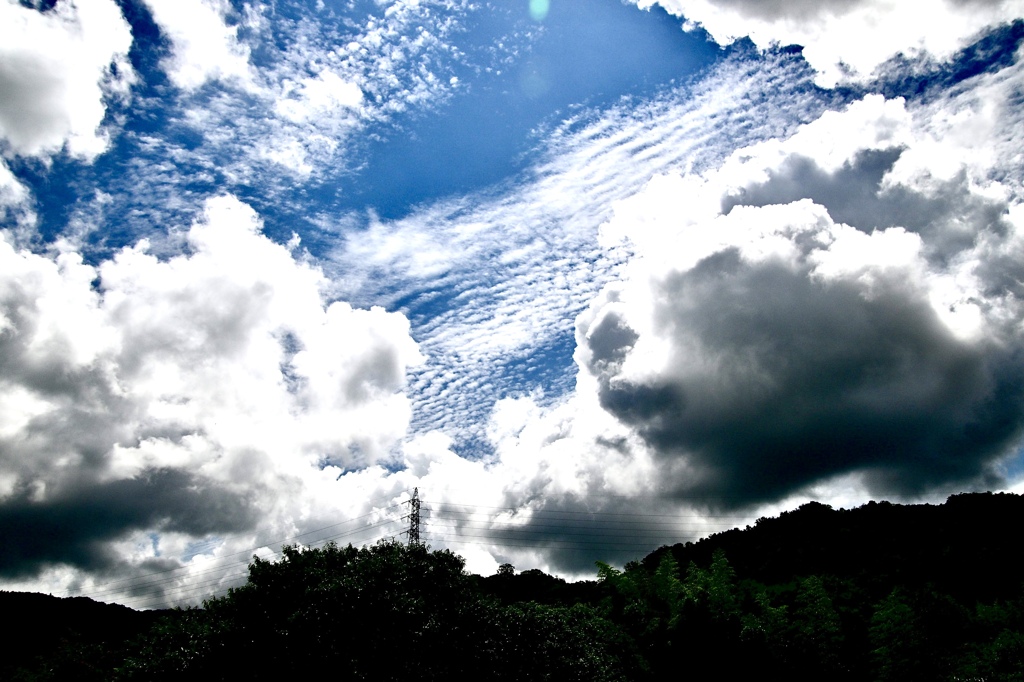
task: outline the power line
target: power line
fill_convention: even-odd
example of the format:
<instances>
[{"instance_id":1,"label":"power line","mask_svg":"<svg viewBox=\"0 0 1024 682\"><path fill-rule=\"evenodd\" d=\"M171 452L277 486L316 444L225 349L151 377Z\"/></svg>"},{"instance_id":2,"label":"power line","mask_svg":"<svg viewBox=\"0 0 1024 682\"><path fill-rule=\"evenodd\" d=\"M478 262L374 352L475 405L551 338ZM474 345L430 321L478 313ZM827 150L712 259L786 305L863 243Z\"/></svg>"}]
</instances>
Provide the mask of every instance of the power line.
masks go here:
<instances>
[{"instance_id":1,"label":"power line","mask_svg":"<svg viewBox=\"0 0 1024 682\"><path fill-rule=\"evenodd\" d=\"M237 570L242 566L247 567L251 556L260 549L267 547L281 546L290 542L298 542L303 538L390 511L404 503L395 503L359 516L287 537L268 541L262 541L259 545L227 554L212 560L221 564L192 573L186 573L195 567L190 563L97 584L85 593L92 598L101 598L160 586L180 580L187 580L195 576L216 573L225 574L232 570ZM392 517L361 527L322 537L307 546L313 546L341 538L360 534L397 521ZM135 602L146 597L135 599L129 597L123 602ZM154 581L144 582L158 576L165 576ZM184 591L189 591L195 583L191 583ZM244 555L244 559L230 559ZM279 551L273 551L273 556L279 555ZM222 576L211 582L219 582ZM197 584L208 584L212 581Z\"/></svg>"},{"instance_id":2,"label":"power line","mask_svg":"<svg viewBox=\"0 0 1024 682\"><path fill-rule=\"evenodd\" d=\"M450 521L461 527L502 528L530 529L547 527L558 528L591 528L605 532L609 531L636 532L669 532L676 531L690 534L713 530L735 528L734 524L722 524L711 526L668 522L664 521L600 520L575 520L571 523L559 523L560 519L524 519L520 522L492 517L481 517L477 515L441 511L432 513L427 517L434 521Z\"/></svg>"},{"instance_id":3,"label":"power line","mask_svg":"<svg viewBox=\"0 0 1024 682\"><path fill-rule=\"evenodd\" d=\"M232 578L248 578L248 562L244 563L237 562L233 565L219 567L224 571L213 577L199 582L190 582L186 585L178 586L156 594L127 599L121 603L138 608L145 608L166 603L169 599L176 601L193 598L204 599L217 595L209 593L209 585L223 585L225 580ZM389 519L367 527L356 530L363 532L395 523L397 519ZM377 533L372 538L372 542L389 536L389 533ZM312 547L325 544L336 538L326 538L321 541L307 546ZM267 560L272 560L281 556L280 552L275 552L272 556L263 558ZM239 580L234 584L227 587L238 587L245 584L246 580ZM352 535L358 531L351 531L336 537L344 537ZM148 584L140 588L160 587L160 585ZM180 580L185 580L193 576L183 576ZM229 573L232 569L237 572Z\"/></svg>"},{"instance_id":4,"label":"power line","mask_svg":"<svg viewBox=\"0 0 1024 682\"><path fill-rule=\"evenodd\" d=\"M489 509L512 513L513 515L532 514L562 514L578 516L583 515L601 517L613 516L650 518L735 519L745 520L750 518L750 514L729 514L663 513L659 514L644 512L615 512L595 510L550 509L546 508L535 509L528 507L521 508L446 502L436 503L424 500L423 504L439 504L438 509L457 507L477 509ZM646 498L655 502L657 498Z\"/></svg>"},{"instance_id":5,"label":"power line","mask_svg":"<svg viewBox=\"0 0 1024 682\"><path fill-rule=\"evenodd\" d=\"M219 584L227 577L247 576L250 555L244 559L218 565L181 576L166 576L157 580L120 587L110 587L100 592L90 591L90 597L120 594L124 591L135 591L161 588L183 580L189 580L189 585L173 588L179 595L200 590L205 586ZM358 535L395 523L397 519L391 518L319 540L309 546L321 545L336 539ZM212 578L196 582L190 579L208 574L217 574ZM127 600L135 603L140 599L150 600L158 597L147 596ZM137 576L136 579L142 580L165 572ZM272 559L282 555L276 550L268 559ZM182 566L172 570L178 571L187 570L190 566ZM240 571L228 576L229 571ZM244 552L237 552L229 556L234 556ZM378 539L382 536L378 534L374 539Z\"/></svg>"},{"instance_id":6,"label":"power line","mask_svg":"<svg viewBox=\"0 0 1024 682\"><path fill-rule=\"evenodd\" d=\"M228 589L239 587L245 584L249 575L248 566L236 565L237 573L225 573L198 583L191 583L156 594L126 600L124 604L138 608L147 608L164 604L170 601L194 600L201 601L223 594L224 590L216 590L212 594L209 586L223 585L227 579L236 578L234 584L226 585ZM387 537L394 537L393 533L378 533L367 540L366 545ZM266 561L281 557L279 552L270 557L265 557ZM330 541L326 540L308 547L313 547ZM395 523L396 519L390 519L388 523Z\"/></svg>"},{"instance_id":7,"label":"power line","mask_svg":"<svg viewBox=\"0 0 1024 682\"><path fill-rule=\"evenodd\" d=\"M410 546L430 539L444 546L458 545L589 554L595 558L602 553L650 552L660 546L689 540L735 527L750 515L731 514L659 513L579 509L519 508L448 502L428 503L420 498L418 488L414 488L409 499L342 521L211 559L210 567L198 567L194 562L95 585L87 594L93 598L120 597L119 601L139 609L213 596L209 593L244 584L250 559L258 549L278 547L263 559L273 560L281 556L279 547L318 534L322 536L304 545L313 547L344 538L376 541L389 536L388 528L404 520L409 525L397 535L406 535ZM384 518L354 528L344 527L383 513ZM392 510L409 505L409 513L396 518ZM430 519L431 531L423 529L424 519Z\"/></svg>"}]
</instances>

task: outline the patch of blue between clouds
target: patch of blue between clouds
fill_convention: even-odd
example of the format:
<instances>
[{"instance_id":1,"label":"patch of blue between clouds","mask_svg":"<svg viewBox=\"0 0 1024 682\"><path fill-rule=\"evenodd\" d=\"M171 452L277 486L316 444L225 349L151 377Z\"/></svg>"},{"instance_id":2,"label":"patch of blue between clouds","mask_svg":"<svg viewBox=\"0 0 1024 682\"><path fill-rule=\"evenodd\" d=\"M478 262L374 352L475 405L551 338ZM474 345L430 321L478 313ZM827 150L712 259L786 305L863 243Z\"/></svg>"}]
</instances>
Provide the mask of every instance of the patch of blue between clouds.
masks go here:
<instances>
[{"instance_id":1,"label":"patch of blue between clouds","mask_svg":"<svg viewBox=\"0 0 1024 682\"><path fill-rule=\"evenodd\" d=\"M1024 450L1020 450L1004 463L1004 474L1007 481L1011 484L1015 484L1024 480Z\"/></svg>"},{"instance_id":2,"label":"patch of blue between clouds","mask_svg":"<svg viewBox=\"0 0 1024 682\"><path fill-rule=\"evenodd\" d=\"M168 161L139 146L140 137L160 137L168 146L189 150L203 143L197 133L173 122L166 104L169 84L158 64L169 48L141 2L117 0L134 32L130 58L139 76L130 110L109 102L108 122L123 116L124 127L113 135L111 148L91 165L60 154L48 169L33 160L11 159L12 170L32 190L43 244L61 237L73 213L94 198L96 188L113 195L103 223L89 238L86 260L95 262L147 235L190 224L207 196L229 191L253 205L265 220L267 235L285 242L295 230L315 256L335 247L337 235L320 231L306 216L371 210L385 219L406 214L416 206L440 198L493 186L527 168L542 131L580 106L599 107L628 95L643 97L700 72L725 54L702 32L683 33L679 21L657 7L645 12L618 2L552 0L542 22L532 18L528 1L471 13L464 50L484 50L496 36L531 33L535 37L522 46L523 56L501 73L474 73L468 65L456 70L465 90L446 105L401 117L383 129L370 131L371 142L354 152L360 170L342 169L321 181L291 183L285 178L261 178L278 186L272 197L255 183L234 184L214 169L212 177L177 161L176 176L203 179L165 186L166 196L142 196L131 187L135 180L129 160ZM895 68L878 83L841 92L843 99L853 99L869 91L910 98L927 97L967 78L1008 65L1024 36L1024 21L995 30L959 54L953 63L928 70ZM311 12L304 3L276 3L274 14L296 19ZM370 14L382 12L374 2L327 4L326 19L334 5ZM270 63L271 46L258 46L251 55L255 65ZM283 48L285 36L273 39Z\"/></svg>"},{"instance_id":3,"label":"patch of blue between clouds","mask_svg":"<svg viewBox=\"0 0 1024 682\"><path fill-rule=\"evenodd\" d=\"M209 554L219 546L224 539L218 536L214 536L188 543L182 556L181 561L187 563L197 556ZM154 534L150 534L154 539L154 548L160 538Z\"/></svg>"},{"instance_id":4,"label":"patch of blue between clouds","mask_svg":"<svg viewBox=\"0 0 1024 682\"><path fill-rule=\"evenodd\" d=\"M879 93L888 98L904 97L909 100L920 99L926 100L939 96L952 87L970 78L986 73L993 73L1012 64L1018 49L1024 40L1024 21L1017 20L1011 23L991 30L974 43L957 53L950 62L942 64L931 64L929 68L922 69L920 63L900 56L890 62L886 71L878 81L857 87L839 87L839 91L851 99L856 99L868 93Z\"/></svg>"},{"instance_id":5,"label":"patch of blue between clouds","mask_svg":"<svg viewBox=\"0 0 1024 682\"><path fill-rule=\"evenodd\" d=\"M459 428L450 429L434 422L438 415L428 413L414 414L412 432L424 432L439 426L453 437L452 448L459 456L474 459L488 455L493 449L483 433L494 405L499 399L529 396L541 407L549 407L558 402L572 390L576 377L576 367L572 359L576 346L573 325L568 323L564 328L552 334L548 333L534 345L509 354L506 358L490 367L489 379L474 387L474 395L453 395L450 400L452 408L458 413L461 424Z\"/></svg>"},{"instance_id":6,"label":"patch of blue between clouds","mask_svg":"<svg viewBox=\"0 0 1024 682\"><path fill-rule=\"evenodd\" d=\"M414 207L442 197L470 192L498 183L523 170L532 159L530 152L544 128L557 123L579 107L600 107L627 95L644 96L690 77L719 59L722 50L701 31L683 33L679 19L670 16L658 7L646 12L618 2L594 2L590 0L552 0L542 22L531 18L528 3L522 1L520 10L484 10L470 17L469 37L486 45L496 34L529 32L534 36L517 62L498 72L474 74L467 68L456 74L466 89L439 111L407 116L396 121L396 129L368 145L365 164L346 193L339 196L340 207L354 209L371 208L384 219L403 217Z\"/></svg>"},{"instance_id":7,"label":"patch of blue between clouds","mask_svg":"<svg viewBox=\"0 0 1024 682\"><path fill-rule=\"evenodd\" d=\"M159 61L169 54L169 44L160 34L149 12L141 3L130 0L115 0L132 29L133 39L128 58L139 77L134 86L130 108L115 100L109 100L103 124L114 127L110 148L91 163L76 159L63 152L55 155L48 166L40 161L15 157L8 162L14 172L31 190L39 221L38 238L45 245L63 236L71 218L82 205L92 200L97 189L118 194L118 180L125 177L124 161L139 152L133 135L161 133L166 123L160 102L168 87L167 77L159 67ZM109 221L89 239L86 261L94 264L122 246L133 243L139 239L139 220ZM56 0L35 3L22 0L22 6L49 11L56 5ZM123 120L123 127L114 124Z\"/></svg>"}]
</instances>

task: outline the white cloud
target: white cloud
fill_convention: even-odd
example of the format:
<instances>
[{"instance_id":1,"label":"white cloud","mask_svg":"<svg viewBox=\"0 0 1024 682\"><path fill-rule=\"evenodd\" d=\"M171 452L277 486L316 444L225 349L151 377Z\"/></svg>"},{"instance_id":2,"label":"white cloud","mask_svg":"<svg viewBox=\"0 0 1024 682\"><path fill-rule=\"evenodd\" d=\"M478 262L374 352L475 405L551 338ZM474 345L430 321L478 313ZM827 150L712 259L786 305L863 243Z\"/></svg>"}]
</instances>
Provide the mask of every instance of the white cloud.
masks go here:
<instances>
[{"instance_id":1,"label":"white cloud","mask_svg":"<svg viewBox=\"0 0 1024 682\"><path fill-rule=\"evenodd\" d=\"M1006 191L1020 200L1024 195L1024 110L1018 105L1019 94L1024 86L1024 67L1022 55L1019 51L1014 64L993 73L981 74L942 96L910 109L917 123L927 134L902 156L893 170L892 178L917 185L942 183L952 178L964 168L968 169L974 182L985 191Z\"/></svg>"},{"instance_id":2,"label":"white cloud","mask_svg":"<svg viewBox=\"0 0 1024 682\"><path fill-rule=\"evenodd\" d=\"M338 150L347 135L358 125L364 95L356 83L342 79L337 73L326 68L315 77L303 78L297 81L285 79L273 111L283 124L268 144L263 157L291 170L297 175L309 177L316 169L317 162L330 157Z\"/></svg>"},{"instance_id":3,"label":"white cloud","mask_svg":"<svg viewBox=\"0 0 1024 682\"><path fill-rule=\"evenodd\" d=\"M34 224L36 218L30 206L30 193L27 187L18 180L11 172L5 161L0 157L0 223L9 220L14 224L20 226L23 230Z\"/></svg>"},{"instance_id":4,"label":"white cloud","mask_svg":"<svg viewBox=\"0 0 1024 682\"><path fill-rule=\"evenodd\" d=\"M162 33L171 41L172 55L162 64L172 82L184 90L195 90L211 80L231 80L245 87L252 87L253 74L249 62L249 48L238 41L237 27L227 25L226 20L232 8L226 0L144 0Z\"/></svg>"},{"instance_id":5,"label":"white cloud","mask_svg":"<svg viewBox=\"0 0 1024 682\"><path fill-rule=\"evenodd\" d=\"M902 103L872 95L840 112L828 112L787 139L768 141L737 150L719 168L702 174L657 176L642 193L618 204L614 219L602 228L607 244L627 240L637 252L623 281L606 289L582 318L577 361L597 380L601 404L644 437L683 498L729 507L770 502L848 474L861 474L869 492L914 495L945 487L998 485L998 460L1013 453L1024 430L1013 383L1019 371L1021 307L1016 260L1022 245L1019 198L990 178L994 170L969 157L952 172L937 176L907 171L900 163L920 148L954 159L959 141L934 137L934 124Z\"/></svg>"},{"instance_id":6,"label":"white cloud","mask_svg":"<svg viewBox=\"0 0 1024 682\"><path fill-rule=\"evenodd\" d=\"M484 430L495 452L482 462L457 462L443 438L414 458L407 452L408 472L440 509L436 542L490 556L492 563L506 561L584 576L596 552L620 560L647 553L615 544L614 514L647 513L645 522L625 515L640 545L649 530L662 542L699 536L793 507L810 499L852 507L885 492L896 499L933 501L964 486L999 487L1002 457L1011 456L1022 432L1019 390L1022 306L1019 283L1024 225L1016 161L1019 113L1010 105L1022 68L1017 63L917 107L874 95L789 130L735 93L757 97L779 83L755 78L739 87L696 87L708 100L689 109L667 105L618 119L610 114L565 133L538 182L498 201L495 215L504 215L503 245L476 257L459 239L478 245L496 219L458 204L448 224L420 230L411 222L374 228L392 246L400 233L414 236L407 254L396 248L379 252L387 262L420 274L444 272L458 291L454 252L473 261L512 262L525 276L507 289L475 281L449 324L425 328L424 348L456 347L466 354L460 365L423 372L433 383L472 367L470 348L489 353L488 322L495 319L494 335L510 325L504 309L558 309L543 329L559 327L567 309L552 305L558 293L539 284L565 251L551 233L577 215L608 215L605 198L615 211L600 233L607 254L632 255L624 267L607 262L586 281L613 280L576 319L576 389L558 401L539 395L497 400ZM486 396L489 380L458 377L449 389L425 391L420 406L446 403L442 424L466 420L447 396L463 390ZM716 128L699 121L721 121L723 134L747 134L749 142L716 158ZM562 220L529 216L512 197L542 196L550 212L566 211ZM626 181L620 195L603 184L605 178L626 179L657 173L636 196ZM816 441L818 461L793 463L788 446ZM733 438L734 461L715 459L716 437ZM541 225L550 239L533 249L531 233L517 234L519 225ZM572 248L583 254L595 236L581 228ZM592 532L601 534L605 544L574 555ZM657 527L658 513L674 514L678 527ZM734 505L742 508L729 517L713 510ZM927 158L943 159L944 165L929 173ZM685 151L698 139L706 156ZM462 318L482 339L461 331ZM532 253L547 250L532 270ZM764 124L750 126L740 111Z\"/></svg>"},{"instance_id":7,"label":"white cloud","mask_svg":"<svg viewBox=\"0 0 1024 682\"><path fill-rule=\"evenodd\" d=\"M282 95L276 106L278 113L285 118L294 122L304 122L316 116L329 115L337 109L350 109L357 108L363 100L362 92L357 84L343 79L331 70L324 70L314 78L305 78L296 83L286 81Z\"/></svg>"},{"instance_id":8,"label":"white cloud","mask_svg":"<svg viewBox=\"0 0 1024 682\"><path fill-rule=\"evenodd\" d=\"M5 576L66 563L97 571L124 569L117 543L149 533L184 538L223 537L219 545L246 547L257 536L287 535L336 514L342 502L332 482L345 470L393 460L410 418L409 402L403 393L406 369L421 360L405 317L379 309L357 310L345 303L324 301L324 275L301 255L263 237L254 211L229 196L208 201L204 216L187 231L189 254L161 260L148 253L145 241L92 268L71 250L52 258L18 250L0 241L0 395L4 395L0 424L0 513L10 521L31 504L34 524L0 524L29 538L60 526L66 540L0 566ZM104 522L61 516L84 505L110 511Z\"/></svg>"},{"instance_id":9,"label":"white cloud","mask_svg":"<svg viewBox=\"0 0 1024 682\"><path fill-rule=\"evenodd\" d=\"M775 44L804 46L804 55L819 73L818 83L828 88L840 81L866 79L879 65L900 53L913 57L928 55L941 60L947 59L984 29L1024 17L1024 4L1018 0L942 0L923 6L917 3L882 0L833 0L826 2L795 0L764 2L757 0L634 0L641 9L658 4L670 12L704 28L718 43L727 44L746 35L762 48Z\"/></svg>"},{"instance_id":10,"label":"white cloud","mask_svg":"<svg viewBox=\"0 0 1024 682\"><path fill-rule=\"evenodd\" d=\"M680 481L702 481L704 459L668 456L654 420L607 401L617 391L699 385L706 411L789 379L740 337L714 339L712 332L757 330L758 325L718 325L715 315L740 323L762 313L791 313L804 328L863 343L807 345L848 358L884 345L858 317L887 323L892 343L849 399L875 405L887 395L912 418L924 402L948 415L985 392L986 362L1001 367L985 338L1015 347L1022 245L1013 89L1019 87L1020 65L980 77L920 108L874 96L819 118L826 105L797 58L771 52L762 64L726 61L705 80L648 102L581 114L555 131L540 164L519 184L425 208L404 220L350 230L326 277L290 242L287 249L262 236L254 212L230 197L214 200L182 238L186 254L166 258L158 245L139 244L91 268L65 242L52 258L4 247L0 254L1 343L0 444L0 514L35 509L33 532L69 532L66 553L44 555L50 568L27 587L131 598L128 588L102 586L106 578L186 565L162 590L170 602L208 593L209 564L298 534L368 513L334 537L358 543L402 530L392 506L417 485L429 502L428 541L466 554L472 570L487 572L503 561L590 576L594 554L614 561L641 556L661 542L690 539L814 497L847 504L863 501L878 482L857 471L815 470L804 484L770 491L771 501L726 518L695 506ZM342 40L296 22L287 55L243 106L228 93L180 92L180 124L203 132L209 144L194 155L176 148L172 157L213 179L223 158L237 159L228 176L266 180L253 154L311 176L345 149L344 137L362 123L444 95L452 78L429 61L444 50L451 23L427 21L426 3L396 3ZM156 165L147 154L127 176L133 184L158 186L175 206L188 206L171 161ZM576 319L576 389L571 371L537 362L537 349L565 343ZM423 365L404 316L354 308L336 300L410 302ZM73 514L86 506L116 511L112 526L84 528ZM553 391L509 394L505 373L523 368L549 374L517 377L519 387L547 383ZM466 437L487 439L494 453L475 461L456 454ZM245 31L264 32L269 14L246 11ZM961 369L963 402L946 399L956 371ZM781 353L798 370L815 354ZM755 287L750 283L767 272L783 285ZM686 278L709 294L706 300L679 285ZM797 291L809 305L784 308ZM634 405L655 405L639 390Z\"/></svg>"},{"instance_id":11,"label":"white cloud","mask_svg":"<svg viewBox=\"0 0 1024 682\"><path fill-rule=\"evenodd\" d=\"M132 40L130 30L114 0L60 0L51 10L41 11L24 7L15 0L3 0L0 4L0 136L16 155L45 156L66 148L72 155L89 159L106 150L107 138L101 127L106 110L105 99L125 93L134 78L127 56Z\"/></svg>"}]
</instances>

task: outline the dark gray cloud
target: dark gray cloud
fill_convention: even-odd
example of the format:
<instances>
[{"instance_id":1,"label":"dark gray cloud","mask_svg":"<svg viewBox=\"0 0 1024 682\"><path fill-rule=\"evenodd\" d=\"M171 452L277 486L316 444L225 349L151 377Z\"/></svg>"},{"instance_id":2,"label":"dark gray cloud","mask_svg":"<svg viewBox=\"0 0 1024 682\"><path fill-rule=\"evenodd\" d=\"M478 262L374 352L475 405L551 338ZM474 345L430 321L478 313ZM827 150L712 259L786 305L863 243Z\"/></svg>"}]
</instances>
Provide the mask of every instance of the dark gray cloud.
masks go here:
<instances>
[{"instance_id":1,"label":"dark gray cloud","mask_svg":"<svg viewBox=\"0 0 1024 682\"><path fill-rule=\"evenodd\" d=\"M187 234L193 252L164 260L148 255L143 244L91 268L72 251L53 258L13 249L0 234L0 580L36 577L50 585L89 589L97 578L143 573L156 562L164 569L193 567L190 543L216 537L202 554L248 550L255 530L264 536L289 536L299 522L314 524L337 517L337 498L323 482L338 477L324 472L326 465L362 466L384 456L404 430L409 408L402 390L406 365L419 359L405 318L380 309L356 310L341 302L324 304L321 272L261 235L255 213L231 197L210 200L207 213ZM149 605L170 603L186 594L168 582L168 601L147 601ZM129 594L133 588L120 583L109 594Z\"/></svg>"},{"instance_id":2,"label":"dark gray cloud","mask_svg":"<svg viewBox=\"0 0 1024 682\"><path fill-rule=\"evenodd\" d=\"M866 233L892 226L899 226L921 235L925 246L925 255L936 265L945 266L953 256L976 245L980 237L987 234L1004 236L1011 230L1006 220L1006 203L972 193L965 172L940 183L934 191L925 193L900 184L883 185L883 179L905 151L898 147L885 149L862 150L835 172L827 172L813 159L799 155L790 156L776 169L768 170L769 180L746 187L722 199L722 213L727 214L737 206L762 206L788 203L802 199L809 199L827 208L832 220L850 225Z\"/></svg>"},{"instance_id":3,"label":"dark gray cloud","mask_svg":"<svg viewBox=\"0 0 1024 682\"><path fill-rule=\"evenodd\" d=\"M257 515L253 499L193 473L170 469L152 469L133 478L93 484L34 501L31 490L22 490L0 502L0 576L9 578L33 575L48 565L68 564L91 570L109 570L122 560L107 543L139 530L188 533L197 536L241 531L253 527Z\"/></svg>"},{"instance_id":4,"label":"dark gray cloud","mask_svg":"<svg viewBox=\"0 0 1024 682\"><path fill-rule=\"evenodd\" d=\"M595 491L587 495L569 494L548 496L532 513L531 522L522 530L522 536L531 538L530 542L543 549L549 561L560 570L575 574L594 574L597 559L616 566L640 558L662 545L695 540L704 534L701 528L688 523L685 516L670 518L663 514L665 507L663 501L654 498L618 497L601 498L600 494Z\"/></svg>"},{"instance_id":5,"label":"dark gray cloud","mask_svg":"<svg viewBox=\"0 0 1024 682\"><path fill-rule=\"evenodd\" d=\"M842 15L864 4L861 0L716 0L713 4L737 11L745 16L770 21L775 21L785 19L797 19L804 21L827 14L834 15ZM969 0L959 0L964 3Z\"/></svg>"},{"instance_id":6,"label":"dark gray cloud","mask_svg":"<svg viewBox=\"0 0 1024 682\"><path fill-rule=\"evenodd\" d=\"M590 334L589 345L590 354L589 365L591 371L597 373L605 371L611 366L620 366L625 357L638 339L638 335L619 314L609 313L603 317L601 321L596 324Z\"/></svg>"},{"instance_id":7,"label":"dark gray cloud","mask_svg":"<svg viewBox=\"0 0 1024 682\"><path fill-rule=\"evenodd\" d=\"M710 4L735 11L746 17L769 21L795 20L801 22L808 22L824 15L842 16L855 10L879 4L861 0L713 0ZM950 0L951 5L967 8L972 7L997 8L1004 3L1000 0Z\"/></svg>"},{"instance_id":8,"label":"dark gray cloud","mask_svg":"<svg viewBox=\"0 0 1024 682\"><path fill-rule=\"evenodd\" d=\"M870 298L856 281L821 281L779 262L748 263L732 248L706 258L691 270L666 277L656 288L660 334L672 341L675 354L664 374L648 381L630 381L613 369L598 374L601 403L609 412L635 428L663 459L665 492L714 507L738 507L780 499L811 483L849 472L865 472L873 493L914 495L944 484L991 485L997 482L990 464L1021 436L1024 418L1024 357L992 338L969 343L956 338L912 284L888 281ZM598 326L587 342L601 348L611 341Z\"/></svg>"},{"instance_id":9,"label":"dark gray cloud","mask_svg":"<svg viewBox=\"0 0 1024 682\"><path fill-rule=\"evenodd\" d=\"M503 503L507 508L521 510L511 517L494 515L492 511L463 505L430 505L424 522L428 534L457 531L466 537L480 538L493 545L495 558L516 564L516 556L531 553L541 553L550 566L565 574L594 576L596 560L620 566L629 561L641 558L659 546L695 540L708 532L707 521L685 513L674 515L666 513L666 501L655 496L618 495L602 494L598 485L583 492L535 490L529 499L516 494L505 495ZM713 520L709 529L716 531L735 525L731 516L728 520Z\"/></svg>"}]
</instances>

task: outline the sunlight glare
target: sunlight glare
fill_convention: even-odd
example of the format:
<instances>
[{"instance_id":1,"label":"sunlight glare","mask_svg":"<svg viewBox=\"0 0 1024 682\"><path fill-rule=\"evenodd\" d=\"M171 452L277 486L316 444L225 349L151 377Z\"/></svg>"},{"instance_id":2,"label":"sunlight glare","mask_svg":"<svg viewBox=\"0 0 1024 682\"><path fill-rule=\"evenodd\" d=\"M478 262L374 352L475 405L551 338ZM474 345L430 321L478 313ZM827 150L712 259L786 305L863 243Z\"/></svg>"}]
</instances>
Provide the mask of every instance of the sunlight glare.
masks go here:
<instances>
[{"instance_id":1,"label":"sunlight glare","mask_svg":"<svg viewBox=\"0 0 1024 682\"><path fill-rule=\"evenodd\" d=\"M529 5L529 13L532 18L537 21L543 21L546 17L550 8L550 0L530 0Z\"/></svg>"}]
</instances>

